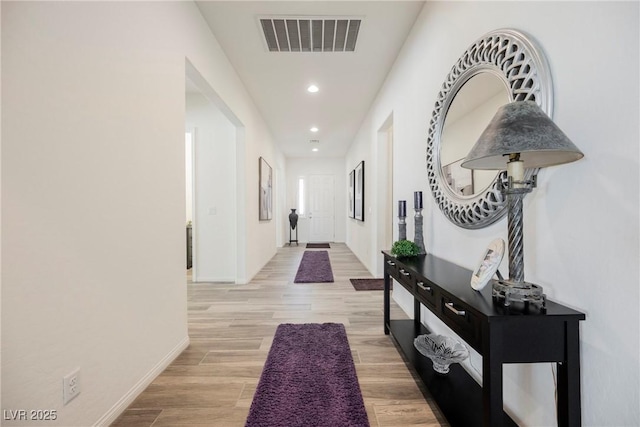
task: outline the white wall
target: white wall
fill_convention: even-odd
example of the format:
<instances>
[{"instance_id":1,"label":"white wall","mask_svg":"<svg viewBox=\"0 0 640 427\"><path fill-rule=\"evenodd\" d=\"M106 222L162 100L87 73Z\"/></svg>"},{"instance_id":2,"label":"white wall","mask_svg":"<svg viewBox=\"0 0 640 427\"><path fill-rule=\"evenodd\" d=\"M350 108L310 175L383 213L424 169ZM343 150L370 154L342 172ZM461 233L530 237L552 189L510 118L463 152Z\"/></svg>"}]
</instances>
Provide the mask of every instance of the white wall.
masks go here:
<instances>
[{"instance_id":1,"label":"white wall","mask_svg":"<svg viewBox=\"0 0 640 427\"><path fill-rule=\"evenodd\" d=\"M286 205L282 215L284 243L289 243L289 227L288 216L290 209L297 207L298 179L303 177L307 186L311 175L331 175L335 176L334 185L335 196L334 203L334 210L335 242L344 242L346 223L348 215L347 206L347 176L344 172L345 166L343 158L286 158L287 180L287 190ZM309 221L306 215L301 215L298 222L298 242L309 242ZM295 234L291 237L296 239ZM307 210L309 205L307 200Z\"/></svg>"},{"instance_id":2,"label":"white wall","mask_svg":"<svg viewBox=\"0 0 640 427\"><path fill-rule=\"evenodd\" d=\"M110 422L187 343L185 272L185 171L184 148L185 112L185 58L189 59L244 125L238 136L240 153L246 157L238 169L238 206L243 204L248 216L241 221L238 248L246 254L238 269L243 281L251 277L275 254L275 224L257 224L257 158L262 155L275 164L282 162L265 124L199 12L192 2L2 2L2 393L2 409L37 408L58 410L58 420L47 425L82 426ZM81 368L82 393L66 407L62 405L62 377L77 367ZM247 236L262 242L249 246Z\"/></svg>"},{"instance_id":3,"label":"white wall","mask_svg":"<svg viewBox=\"0 0 640 427\"><path fill-rule=\"evenodd\" d=\"M193 280L199 282L234 282L236 278L236 237L237 233L236 168L236 128L213 103L200 94L191 93L186 96L186 127L194 129L195 174L194 187L196 209L193 223L194 245L194 269Z\"/></svg>"},{"instance_id":4,"label":"white wall","mask_svg":"<svg viewBox=\"0 0 640 427\"><path fill-rule=\"evenodd\" d=\"M3 196L3 192L1 183L3 174L2 167L2 152L1 145L2 137L0 136L0 236L2 236L3 220L2 222L3 213L2 205ZM1 46L3 45L1 31L0 34L0 94L2 94L2 50ZM0 298L1 300L1 289L4 276L2 270L2 262L0 262ZM0 343L1 343L2 331L2 305L0 300ZM2 366L2 347L0 344L0 366ZM0 22L2 22L2 2L0 2ZM3 135L2 130L2 121L0 120L0 135ZM0 118L2 117L2 102L0 102ZM0 261L2 258L2 244L0 244ZM2 384L2 371L0 368L0 384ZM2 406L2 394L0 389L0 406Z\"/></svg>"},{"instance_id":5,"label":"white wall","mask_svg":"<svg viewBox=\"0 0 640 427\"><path fill-rule=\"evenodd\" d=\"M549 61L554 83L554 120L586 155L582 161L541 170L538 188L525 199L525 273L528 281L542 285L549 298L585 312L588 319L581 323L582 420L585 426L636 426L640 424L639 401L639 202L639 3L630 2L427 2L382 90L367 116L347 157L347 166L365 158L369 172L376 174L375 133L392 111L394 119L394 198L410 200L415 189L425 193L425 242L428 252L473 269L483 249L494 237L506 238L506 219L479 231L462 230L449 222L432 202L426 176L425 155L428 125L438 92L452 65L471 43L490 30L509 27L525 31L538 41ZM505 404L519 423L526 426L555 425L554 384L550 364L512 365L505 367ZM374 245L374 230L367 224L347 224L347 243L373 272L377 259L366 250ZM427 323L439 332L446 328L431 317ZM408 236L413 236L413 221L408 221Z\"/></svg>"},{"instance_id":6,"label":"white wall","mask_svg":"<svg viewBox=\"0 0 640 427\"><path fill-rule=\"evenodd\" d=\"M281 247L289 241L288 228L289 230L289 223L287 219L290 212L287 201L287 185L286 162L285 158L281 157L274 172L275 182L275 189L276 209L274 212L274 220L276 227L276 246ZM286 238L283 230L286 230Z\"/></svg>"}]
</instances>

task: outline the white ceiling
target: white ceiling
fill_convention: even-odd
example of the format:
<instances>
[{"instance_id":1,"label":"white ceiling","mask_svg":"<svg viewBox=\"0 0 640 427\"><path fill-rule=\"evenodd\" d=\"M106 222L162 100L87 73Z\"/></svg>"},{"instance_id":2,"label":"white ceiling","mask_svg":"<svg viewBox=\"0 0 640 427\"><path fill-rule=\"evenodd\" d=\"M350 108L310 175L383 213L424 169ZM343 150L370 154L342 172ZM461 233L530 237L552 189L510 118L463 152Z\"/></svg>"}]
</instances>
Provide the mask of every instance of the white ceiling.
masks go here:
<instances>
[{"instance_id":1,"label":"white ceiling","mask_svg":"<svg viewBox=\"0 0 640 427\"><path fill-rule=\"evenodd\" d=\"M343 157L397 56L424 3L420 1L288 1L197 1L197 5L266 121L276 142L287 157ZM278 15L337 17L348 16L362 18L355 52L268 52L258 17ZM311 138L320 140L319 152L312 152ZM312 83L320 88L319 93L311 94L305 89ZM309 129L314 125L320 130L313 134Z\"/></svg>"}]
</instances>

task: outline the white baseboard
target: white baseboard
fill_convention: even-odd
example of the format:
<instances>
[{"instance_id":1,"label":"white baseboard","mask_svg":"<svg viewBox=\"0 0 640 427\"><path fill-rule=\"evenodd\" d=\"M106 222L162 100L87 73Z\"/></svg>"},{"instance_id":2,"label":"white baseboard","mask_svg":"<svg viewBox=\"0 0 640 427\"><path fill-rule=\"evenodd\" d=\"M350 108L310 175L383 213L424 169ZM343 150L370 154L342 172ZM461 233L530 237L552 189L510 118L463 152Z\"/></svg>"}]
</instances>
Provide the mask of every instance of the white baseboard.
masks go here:
<instances>
[{"instance_id":1,"label":"white baseboard","mask_svg":"<svg viewBox=\"0 0 640 427\"><path fill-rule=\"evenodd\" d=\"M196 280L194 280L194 283L201 283L199 282L208 283L236 283L236 281L235 277L216 277L198 276Z\"/></svg>"},{"instance_id":2,"label":"white baseboard","mask_svg":"<svg viewBox=\"0 0 640 427\"><path fill-rule=\"evenodd\" d=\"M138 396L160 374L188 347L190 341L188 336L181 341L137 383L111 408L93 425L95 427L108 426L116 420Z\"/></svg>"}]
</instances>

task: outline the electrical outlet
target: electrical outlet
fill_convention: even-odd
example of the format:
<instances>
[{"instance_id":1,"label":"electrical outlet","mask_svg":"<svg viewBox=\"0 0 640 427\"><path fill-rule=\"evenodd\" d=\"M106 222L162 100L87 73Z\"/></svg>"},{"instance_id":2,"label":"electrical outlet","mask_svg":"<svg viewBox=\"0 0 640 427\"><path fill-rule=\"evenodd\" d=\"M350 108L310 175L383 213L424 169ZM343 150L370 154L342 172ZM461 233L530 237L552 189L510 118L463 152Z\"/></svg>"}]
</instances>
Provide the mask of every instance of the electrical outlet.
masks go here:
<instances>
[{"instance_id":1,"label":"electrical outlet","mask_svg":"<svg viewBox=\"0 0 640 427\"><path fill-rule=\"evenodd\" d=\"M78 368L63 378L63 402L65 405L77 396L81 392L80 381L80 368Z\"/></svg>"}]
</instances>

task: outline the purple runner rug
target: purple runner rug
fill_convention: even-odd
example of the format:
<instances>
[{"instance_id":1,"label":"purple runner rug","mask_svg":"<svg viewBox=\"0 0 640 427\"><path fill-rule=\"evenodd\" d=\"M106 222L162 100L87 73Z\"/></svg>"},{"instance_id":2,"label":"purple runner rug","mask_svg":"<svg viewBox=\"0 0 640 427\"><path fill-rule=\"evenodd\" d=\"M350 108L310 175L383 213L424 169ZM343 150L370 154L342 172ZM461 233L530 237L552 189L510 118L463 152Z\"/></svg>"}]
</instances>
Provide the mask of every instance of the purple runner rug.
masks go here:
<instances>
[{"instance_id":1,"label":"purple runner rug","mask_svg":"<svg viewBox=\"0 0 640 427\"><path fill-rule=\"evenodd\" d=\"M379 290L384 290L384 279L375 278L371 278L357 279L351 278L350 281L353 287L358 291ZM393 288L393 283L391 283L391 288Z\"/></svg>"},{"instance_id":2,"label":"purple runner rug","mask_svg":"<svg viewBox=\"0 0 640 427\"><path fill-rule=\"evenodd\" d=\"M322 324L282 324L278 327L250 408L245 427L312 427L316 426L353 427L368 427L369 424L344 326L336 323Z\"/></svg>"},{"instance_id":3,"label":"purple runner rug","mask_svg":"<svg viewBox=\"0 0 640 427\"><path fill-rule=\"evenodd\" d=\"M328 251L305 251L301 261L295 278L293 283L316 283L333 282L334 280L328 253Z\"/></svg>"}]
</instances>

